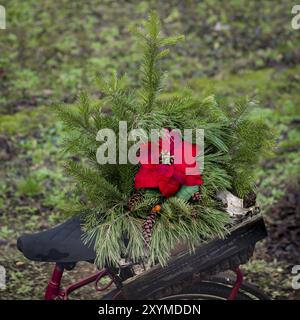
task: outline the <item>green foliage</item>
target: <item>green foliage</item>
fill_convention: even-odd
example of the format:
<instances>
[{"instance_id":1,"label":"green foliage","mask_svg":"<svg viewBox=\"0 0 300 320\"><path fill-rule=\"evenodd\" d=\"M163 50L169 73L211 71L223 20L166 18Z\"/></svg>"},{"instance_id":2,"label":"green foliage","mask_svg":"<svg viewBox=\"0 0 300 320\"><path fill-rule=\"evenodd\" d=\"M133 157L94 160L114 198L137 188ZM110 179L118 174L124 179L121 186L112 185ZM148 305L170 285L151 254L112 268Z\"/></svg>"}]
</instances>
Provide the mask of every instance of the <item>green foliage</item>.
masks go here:
<instances>
[{"instance_id":1,"label":"green foliage","mask_svg":"<svg viewBox=\"0 0 300 320\"><path fill-rule=\"evenodd\" d=\"M13 230L9 229L8 226L2 226L0 229L0 238L8 238L13 234Z\"/></svg>"},{"instance_id":2,"label":"green foliage","mask_svg":"<svg viewBox=\"0 0 300 320\"><path fill-rule=\"evenodd\" d=\"M118 77L116 71L108 81L100 74L97 79L103 98L100 104L92 103L85 92L80 95L78 103L74 106L58 106L54 108L67 129L65 143L66 151L72 152L76 160L67 161L66 172L76 180L77 193L82 195L79 209L85 220L85 242L95 239L96 261L99 266L104 266L106 262L115 266L123 255L133 261L137 261L142 257L147 257L153 265L157 260L162 264L166 263L172 248L179 242L187 242L191 249L203 239L209 239L217 236L222 237L227 233L225 226L229 221L229 216L221 210L215 199L216 192L225 189L232 189L241 197L253 189L254 170L261 154L270 147L270 131L263 121L251 121L248 111L254 104L246 99L237 101L234 109L219 106L213 95L200 99L191 95L184 98L176 97L169 99L162 99L161 94L163 86L164 73L161 67L161 60L170 52L169 47L182 40L182 36L172 37L163 37L158 16L152 11L142 29L135 29L143 55L141 67L141 87L134 91L129 90L126 76ZM128 129L142 128L148 131L153 128L183 129L188 128L203 128L205 133L205 166L203 174L204 184L201 188L201 203L193 206L188 201L175 196L165 200L156 192L146 192L143 198L129 211L127 204L133 192L133 180L138 166L115 164L98 165L96 158L96 151L99 144L95 140L98 130L102 128L111 128L118 136L120 120L127 120ZM142 226L144 219L154 205L163 201L163 206L154 228L149 252L145 249L142 234ZM122 236L129 238L129 244L125 248Z\"/></svg>"},{"instance_id":3,"label":"green foliage","mask_svg":"<svg viewBox=\"0 0 300 320\"><path fill-rule=\"evenodd\" d=\"M42 192L41 187L41 186L38 180L31 176L28 177L23 179L19 182L18 186L18 190L22 195L29 196L33 196L37 195Z\"/></svg>"}]
</instances>

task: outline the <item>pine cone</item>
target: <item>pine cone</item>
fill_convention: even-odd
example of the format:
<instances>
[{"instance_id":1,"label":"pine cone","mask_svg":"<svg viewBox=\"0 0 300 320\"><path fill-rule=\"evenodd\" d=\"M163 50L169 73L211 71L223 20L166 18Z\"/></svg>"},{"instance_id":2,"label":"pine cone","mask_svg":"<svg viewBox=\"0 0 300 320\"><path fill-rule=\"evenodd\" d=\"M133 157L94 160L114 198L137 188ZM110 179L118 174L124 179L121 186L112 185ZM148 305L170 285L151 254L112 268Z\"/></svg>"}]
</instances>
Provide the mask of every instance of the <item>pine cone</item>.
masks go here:
<instances>
[{"instance_id":1,"label":"pine cone","mask_svg":"<svg viewBox=\"0 0 300 320\"><path fill-rule=\"evenodd\" d=\"M142 194L136 191L135 191L131 197L130 198L128 202L128 205L127 205L130 211L133 209L136 204L142 200L143 196Z\"/></svg>"},{"instance_id":2,"label":"pine cone","mask_svg":"<svg viewBox=\"0 0 300 320\"><path fill-rule=\"evenodd\" d=\"M143 228L143 235L146 246L149 247L151 240L152 234L152 230L155 223L157 217L157 213L160 209L160 206L158 205L154 207L151 212L147 217L144 223Z\"/></svg>"},{"instance_id":3,"label":"pine cone","mask_svg":"<svg viewBox=\"0 0 300 320\"><path fill-rule=\"evenodd\" d=\"M195 192L192 197L192 200L195 201L200 201L201 197L201 195L199 191L197 192Z\"/></svg>"}]
</instances>

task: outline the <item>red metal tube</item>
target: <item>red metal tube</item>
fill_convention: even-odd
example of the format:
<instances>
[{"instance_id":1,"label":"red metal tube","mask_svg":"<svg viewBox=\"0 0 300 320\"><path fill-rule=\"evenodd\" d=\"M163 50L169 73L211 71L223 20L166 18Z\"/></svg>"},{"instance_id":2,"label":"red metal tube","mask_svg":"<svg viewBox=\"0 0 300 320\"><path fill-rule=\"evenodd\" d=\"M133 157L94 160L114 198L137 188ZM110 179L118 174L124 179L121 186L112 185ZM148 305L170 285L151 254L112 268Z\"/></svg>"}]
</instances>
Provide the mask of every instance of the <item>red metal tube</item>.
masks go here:
<instances>
[{"instance_id":1,"label":"red metal tube","mask_svg":"<svg viewBox=\"0 0 300 320\"><path fill-rule=\"evenodd\" d=\"M59 297L61 281L64 270L65 269L57 264L56 264L54 269L52 275L45 292L44 299L47 300L54 300L58 298Z\"/></svg>"},{"instance_id":2,"label":"red metal tube","mask_svg":"<svg viewBox=\"0 0 300 320\"><path fill-rule=\"evenodd\" d=\"M243 274L240 268L241 267L237 267L234 271L236 274L236 280L235 284L230 293L227 300L235 300L239 290L242 284L243 280Z\"/></svg>"},{"instance_id":3,"label":"red metal tube","mask_svg":"<svg viewBox=\"0 0 300 320\"><path fill-rule=\"evenodd\" d=\"M103 291L107 289L111 286L114 281L113 278L106 269L104 269L98 273L83 279L69 286L65 289L61 289L61 281L64 270L64 268L57 264L56 264L53 271L52 275L45 292L44 296L45 300L51 300L62 299L67 300L70 293L90 283L95 282L95 287L97 291ZM106 285L102 287L98 287L98 283L104 276L108 276L112 279Z\"/></svg>"}]
</instances>

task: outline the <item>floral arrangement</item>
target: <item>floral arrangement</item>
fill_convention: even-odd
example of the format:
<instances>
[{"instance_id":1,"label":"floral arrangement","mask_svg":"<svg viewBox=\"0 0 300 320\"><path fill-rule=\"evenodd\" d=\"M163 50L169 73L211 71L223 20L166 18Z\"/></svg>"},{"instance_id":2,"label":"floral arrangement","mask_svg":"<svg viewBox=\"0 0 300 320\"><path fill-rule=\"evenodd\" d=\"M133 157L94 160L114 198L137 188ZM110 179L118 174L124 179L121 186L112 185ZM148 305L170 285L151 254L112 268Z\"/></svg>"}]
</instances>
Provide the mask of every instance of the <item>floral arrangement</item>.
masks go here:
<instances>
[{"instance_id":1,"label":"floral arrangement","mask_svg":"<svg viewBox=\"0 0 300 320\"><path fill-rule=\"evenodd\" d=\"M225 237L228 232L227 228L230 218L215 195L221 191L227 190L242 198L255 189L255 169L261 156L270 150L272 143L272 133L262 119L253 118L251 112L253 102L246 99L240 99L232 106L220 106L214 96L203 97L198 93L185 93L166 97L162 94L165 81L165 74L162 68L162 61L169 53L171 46L182 40L182 36L166 37L162 35L160 19L152 12L143 27L133 30L142 47L141 77L139 89L130 89L128 78L114 74L110 79L100 76L96 77L103 98L99 101L92 100L86 93L80 93L78 104L57 106L56 110L66 129L64 144L66 151L72 156L65 166L67 173L74 179L79 200L72 210L73 214L80 214L84 222L85 240L87 244L94 243L96 254L96 263L101 267L108 265L117 266L122 258L136 263L142 259L152 263L166 264L174 247L179 243L185 242L192 249L202 242L217 237ZM105 163L98 160L100 151L106 148L109 154L111 143L99 131L108 129L119 135L124 134L119 125L120 121L126 122L129 131L143 129L148 138L153 127L162 129L157 139L142 138L134 155L136 163L112 161ZM192 137L191 141L173 130L183 132L187 128L204 130L204 142L202 149ZM128 147L134 147L134 141L128 140ZM199 160L199 154L205 158L204 165ZM180 160L182 154L187 155Z\"/></svg>"}]
</instances>

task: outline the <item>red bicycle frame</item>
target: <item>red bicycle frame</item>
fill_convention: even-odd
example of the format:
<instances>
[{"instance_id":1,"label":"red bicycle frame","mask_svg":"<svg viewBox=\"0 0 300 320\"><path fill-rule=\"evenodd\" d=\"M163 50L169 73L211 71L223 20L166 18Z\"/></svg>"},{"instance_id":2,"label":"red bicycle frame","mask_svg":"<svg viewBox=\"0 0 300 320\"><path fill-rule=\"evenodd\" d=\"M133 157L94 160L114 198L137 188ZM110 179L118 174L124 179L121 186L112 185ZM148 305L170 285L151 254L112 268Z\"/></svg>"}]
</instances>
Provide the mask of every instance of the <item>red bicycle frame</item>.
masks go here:
<instances>
[{"instance_id":1,"label":"red bicycle frame","mask_svg":"<svg viewBox=\"0 0 300 320\"><path fill-rule=\"evenodd\" d=\"M240 268L241 267L237 267L234 271L236 274L236 280L235 284L230 293L227 299L228 300L235 300L239 290L242 284L243 280L243 274Z\"/></svg>"},{"instance_id":2,"label":"red bicycle frame","mask_svg":"<svg viewBox=\"0 0 300 320\"><path fill-rule=\"evenodd\" d=\"M64 271L64 267L56 263L52 275L45 292L44 296L45 300L67 300L70 293L90 283L95 282L94 286L97 291L103 291L107 289L114 283L119 287L118 282L116 282L114 278L106 268L97 273L93 275L83 279L69 286L65 289L61 289L61 281ZM235 300L243 281L243 275L239 266L234 271L236 274L236 281L227 299L230 300ZM106 285L102 286L98 286L99 281L105 277L109 277L110 281ZM114 299L118 296L122 289L119 289L113 298Z\"/></svg>"},{"instance_id":3,"label":"red bicycle frame","mask_svg":"<svg viewBox=\"0 0 300 320\"><path fill-rule=\"evenodd\" d=\"M105 269L104 269L97 273L91 276L85 278L71 285L64 289L61 289L61 281L64 269L60 264L56 264L53 271L51 278L47 286L44 296L45 300L68 300L69 294L78 289L90 283L95 282L94 286L97 291L103 291L109 288L115 281L112 275ZM105 285L101 287L98 285L100 280L105 277L109 277L110 281Z\"/></svg>"}]
</instances>

